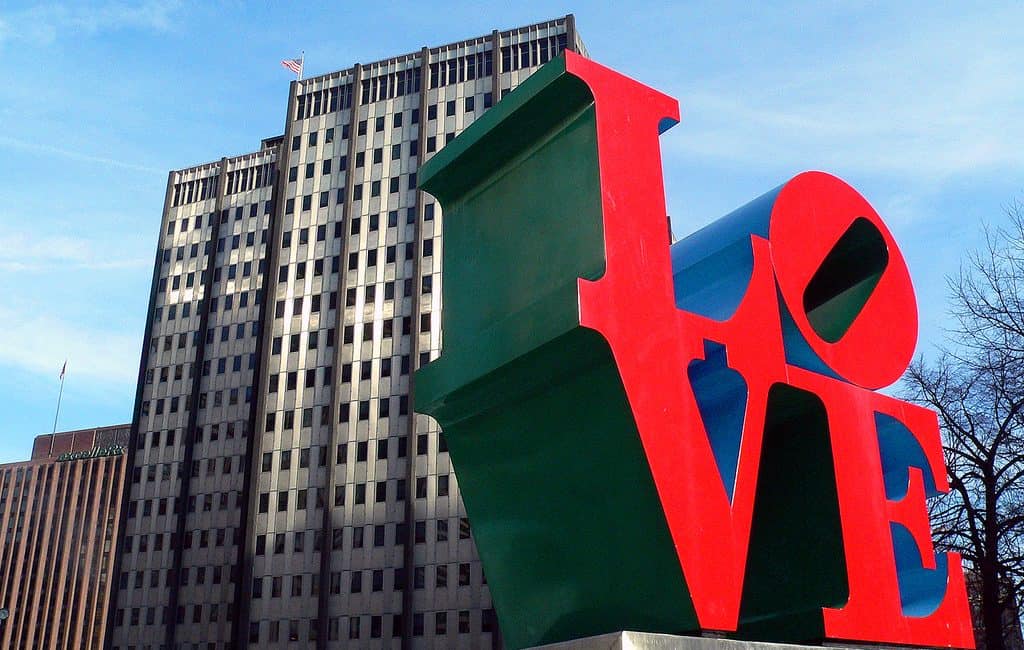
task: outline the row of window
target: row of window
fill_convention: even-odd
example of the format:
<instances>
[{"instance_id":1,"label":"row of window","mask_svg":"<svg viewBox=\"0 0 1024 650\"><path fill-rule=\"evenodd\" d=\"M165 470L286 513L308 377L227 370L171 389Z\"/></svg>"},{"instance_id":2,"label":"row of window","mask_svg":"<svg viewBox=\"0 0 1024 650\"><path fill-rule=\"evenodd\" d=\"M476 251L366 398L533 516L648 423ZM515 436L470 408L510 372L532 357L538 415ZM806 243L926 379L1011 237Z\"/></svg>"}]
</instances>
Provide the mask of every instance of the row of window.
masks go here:
<instances>
[{"instance_id":1,"label":"row of window","mask_svg":"<svg viewBox=\"0 0 1024 650\"><path fill-rule=\"evenodd\" d=\"M254 622L250 624L249 639L250 643L259 643L264 640L260 632L263 627L267 628L266 641L270 642L302 640L299 619L288 621L274 621ZM456 612L437 612L433 614L434 635L446 635L456 631L460 634L467 634L471 632L471 619L469 610L460 610ZM361 622L368 619L369 625L369 638L381 638L385 635L384 624L388 616L378 615L348 617L348 639L362 639L364 627ZM486 610L482 616L480 633L491 633L495 627L496 617L493 610ZM328 620L328 641L338 641L343 619L335 617ZM424 636L425 613L414 613L413 618L412 632L414 636ZM403 632L403 620L400 614L390 615L392 631L391 637L400 637ZM318 641L318 621L310 619L308 641ZM450 631L448 622L451 614L456 614L457 628ZM282 632L282 624L286 624L287 628Z\"/></svg>"},{"instance_id":2,"label":"row of window","mask_svg":"<svg viewBox=\"0 0 1024 650\"><path fill-rule=\"evenodd\" d=\"M419 92L421 88L422 76L421 67L415 66L401 71L385 73L361 81L361 101L363 105L377 101L381 101Z\"/></svg>"},{"instance_id":3,"label":"row of window","mask_svg":"<svg viewBox=\"0 0 1024 650\"><path fill-rule=\"evenodd\" d=\"M323 298L322 294L305 294L289 299L276 300L274 317L278 319L299 317L307 313L321 313ZM378 294L375 283L363 286L364 307L374 305ZM164 350L171 350L173 336L178 336L178 349L184 349L187 344L187 333L169 334L164 337ZM387 301L395 299L395 281L383 282L382 300ZM346 292L345 307L356 307L359 291L357 287L350 287ZM433 239L428 239L423 242L424 257L433 256ZM430 313L421 315L421 333L430 330ZM409 296L413 294L412 279L406 279L403 283L403 296ZM337 308L337 292L327 294L329 311ZM432 280L424 276L422 284L424 294L432 293ZM391 336L393 329L388 329L390 320L385 322L385 336ZM210 333L216 328L209 328L207 336L208 342L213 342ZM333 337L329 337L328 345L333 345ZM290 301L292 308L289 315L287 308ZM407 253L413 244L409 243L406 249ZM156 350L156 342L151 349ZM161 337L153 337L155 341ZM223 341L229 340L222 337Z\"/></svg>"},{"instance_id":4,"label":"row of window","mask_svg":"<svg viewBox=\"0 0 1024 650\"><path fill-rule=\"evenodd\" d=\"M368 183L358 184L353 187L353 201L362 201L366 195L373 198L381 196L382 180L376 180ZM331 193L330 189L319 192L318 199L318 208L329 208ZM397 193L401 191L401 175L388 179L388 193ZM301 212L311 211L312 207L313 194L300 197ZM407 174L406 190L416 190L416 173ZM285 214L294 214L296 201L295 197L286 199ZM335 204L343 204L345 200L345 188L338 188L335 192ZM428 142L428 151L432 150Z\"/></svg>"},{"instance_id":5,"label":"row of window","mask_svg":"<svg viewBox=\"0 0 1024 650\"><path fill-rule=\"evenodd\" d=\"M251 404L253 391L251 386L245 386L213 391L209 393L199 393L198 409L204 409L210 407L218 408L226 405L233 406L241 403ZM141 416L148 417L151 413L155 415L186 413L190 411L192 407L191 395L185 395L183 401L181 396L174 396L167 398L162 397L151 400L143 400L141 407Z\"/></svg>"},{"instance_id":6,"label":"row of window","mask_svg":"<svg viewBox=\"0 0 1024 650\"><path fill-rule=\"evenodd\" d=\"M244 439L248 433L248 421L242 420L237 422L216 423L198 427L193 434L193 442L197 444L207 441L214 442L219 440L223 431L225 441L235 439L236 433ZM166 446L174 446L179 429L170 429L162 431L158 430L150 432L149 437L150 447L155 448L161 445L161 439ZM139 435L137 439L137 445L140 450L145 447L146 435Z\"/></svg>"},{"instance_id":7,"label":"row of window","mask_svg":"<svg viewBox=\"0 0 1024 650\"><path fill-rule=\"evenodd\" d=\"M281 598L286 594L291 597L318 596L319 592L318 575L300 575L254 577L251 588L252 599L271 598ZM348 594L356 594L364 592L364 583L371 592L385 592L385 569L364 571L353 571L349 573ZM460 587L471 586L472 569L469 562L450 566L458 568L451 572L457 575L457 581L452 584ZM433 567L435 576L434 587L440 589L449 587L449 565L441 564ZM399 591L405 588L405 573L403 568L396 568L386 571L392 574L391 591ZM427 567L414 567L413 589L425 589ZM331 574L329 589L330 595L340 595L342 591L342 574L338 572ZM284 590L285 578L288 578L290 589ZM369 579L364 581L364 575L368 575Z\"/></svg>"},{"instance_id":8,"label":"row of window","mask_svg":"<svg viewBox=\"0 0 1024 650\"><path fill-rule=\"evenodd\" d=\"M241 543L239 528L218 528L212 530L200 529L186 531L182 540L181 547L185 549L236 546ZM124 539L124 548L126 553L140 553L157 552L177 549L177 533L154 533L152 534L126 535ZM173 584L173 570L168 570L168 585ZM183 569L184 575L187 585L187 569ZM233 572L231 582L235 580Z\"/></svg>"},{"instance_id":9,"label":"row of window","mask_svg":"<svg viewBox=\"0 0 1024 650\"><path fill-rule=\"evenodd\" d=\"M567 48L567 34L563 33L556 36L544 37L538 39L520 43L516 45L509 45L501 47L502 72L511 71L544 64L551 59L556 57Z\"/></svg>"},{"instance_id":10,"label":"row of window","mask_svg":"<svg viewBox=\"0 0 1024 650\"><path fill-rule=\"evenodd\" d=\"M357 419L362 422L370 419L371 402L377 403L377 413L379 418L386 418L392 415L391 403L394 398L364 400L342 404L339 409L339 423L346 423L352 421L352 410L357 410ZM281 412L281 431L295 430L296 414L300 417L300 428L309 428L313 426L315 409L320 411L319 425L324 426L329 425L329 407L308 407L297 410L288 410ZM266 414L265 432L277 431L278 412L270 412ZM408 396L398 396L398 416L408 415Z\"/></svg>"},{"instance_id":11,"label":"row of window","mask_svg":"<svg viewBox=\"0 0 1024 650\"><path fill-rule=\"evenodd\" d=\"M493 50L487 50L483 52L474 53L429 64L430 78L430 89L493 75Z\"/></svg>"},{"instance_id":12,"label":"row of window","mask_svg":"<svg viewBox=\"0 0 1024 650\"><path fill-rule=\"evenodd\" d=\"M291 642L304 640L301 628L308 629L307 641L318 641L319 631L318 620L294 620L254 622L250 624L249 642L255 644L266 642ZM369 638L383 638L384 616L375 615L348 618L348 639L361 639L361 619L369 619ZM132 608L129 614L130 626L138 626L144 612L147 625L156 625L155 608L140 609ZM448 634L448 613L438 612L433 615L435 634L441 635ZM457 630L459 634L471 633L469 610L458 610L457 615ZM342 627L341 618L335 617L328 621L328 641L339 641L339 631ZM480 633L492 633L495 618L492 610L488 610L483 617ZM424 636L424 613L415 613L413 619L413 635ZM400 614L389 615L392 620L392 636L399 637L402 633L402 618ZM218 650L231 645L208 642L204 644L194 644L191 649ZM210 605L209 622L217 623L220 618L218 605ZM125 646L114 646L115 650L153 650L150 645L140 646L129 645ZM124 625L125 614L123 608L115 611L115 625L120 626ZM185 624L185 618L184 605L179 608L178 624ZM192 621L200 624L203 619L201 611L193 612ZM233 613L229 605L224 621L232 621ZM168 624L165 611L160 624ZM261 628L266 628L266 635L261 634Z\"/></svg>"},{"instance_id":13,"label":"row of window","mask_svg":"<svg viewBox=\"0 0 1024 650\"><path fill-rule=\"evenodd\" d=\"M219 177L216 173L213 175L196 180L186 181L174 184L173 188L172 203L174 207L214 197L216 195Z\"/></svg>"},{"instance_id":14,"label":"row of window","mask_svg":"<svg viewBox=\"0 0 1024 650\"><path fill-rule=\"evenodd\" d=\"M345 84L340 86L308 92L297 96L296 119L306 119L324 114L328 112L334 112L350 108L352 104L352 84Z\"/></svg>"},{"instance_id":15,"label":"row of window","mask_svg":"<svg viewBox=\"0 0 1024 650\"><path fill-rule=\"evenodd\" d=\"M227 172L226 187L226 194L232 194L256 189L268 186L272 183L275 165L272 161L256 166Z\"/></svg>"},{"instance_id":16,"label":"row of window","mask_svg":"<svg viewBox=\"0 0 1024 650\"><path fill-rule=\"evenodd\" d=\"M238 297L237 305L238 309L246 309L250 303L250 294L254 297L251 302L255 305L259 305L261 301L261 291L228 293L220 298L215 296L210 299L210 318L215 319L218 311L232 311L236 306L234 298ZM154 323L169 322L176 319L178 314L177 304L170 304L165 307L155 307L154 312ZM175 336L180 338L189 332L181 332L151 337L150 348L151 352L158 352L162 337L164 350L170 350ZM246 336L244 327L249 326L251 336L257 336L259 329L259 321L255 320L241 323L234 323L236 340L240 340ZM203 300L195 302L196 308L192 309L192 303L180 303L181 308L180 315L182 319L191 318L194 310L197 315ZM225 325L221 327L220 341L226 341L230 339L230 329L233 325ZM207 343L213 343L217 334L211 334L216 329L215 325L207 330ZM179 347L185 347L183 342Z\"/></svg>"},{"instance_id":17,"label":"row of window","mask_svg":"<svg viewBox=\"0 0 1024 650\"><path fill-rule=\"evenodd\" d=\"M259 214L259 206L263 205L263 215L271 215L273 211L273 200L267 200L261 203L253 203L246 206L236 206L232 211L232 208L221 208L221 225L227 225L232 219L232 212L235 221L240 220L247 214L250 219L256 218ZM169 219L167 223L166 234L171 235L188 231L190 223L195 230L201 229L203 225L203 214L198 214L191 217L183 217L179 220ZM212 225L217 213L212 213L207 216L206 223Z\"/></svg>"},{"instance_id":18,"label":"row of window","mask_svg":"<svg viewBox=\"0 0 1024 650\"><path fill-rule=\"evenodd\" d=\"M227 582L233 584L237 579L237 567L231 566L226 572L222 566L199 566L197 567L182 567L180 574L180 586L188 586L192 580L195 585L204 585L208 583L212 585L218 585L224 583L224 573L228 573ZM119 578L119 588L123 590L131 588L140 589L148 582L148 588L158 588L162 586L172 587L171 572L157 569L146 571L123 571ZM149 573L149 581L145 580L145 573Z\"/></svg>"},{"instance_id":19,"label":"row of window","mask_svg":"<svg viewBox=\"0 0 1024 650\"><path fill-rule=\"evenodd\" d=\"M429 88L435 88L493 75L493 50L487 50L428 64ZM543 64L563 51L567 45L567 35L563 33L501 48L502 58L502 72L510 71ZM422 74L420 65L402 71L390 72L361 81L361 101L363 105L419 92L421 88ZM351 108L352 92L351 83L340 86L297 95L296 119L304 119Z\"/></svg>"},{"instance_id":20,"label":"row of window","mask_svg":"<svg viewBox=\"0 0 1024 650\"><path fill-rule=\"evenodd\" d=\"M234 606L230 603L223 606L214 602L214 604L190 606L193 610L191 621L195 623L203 622L202 610L207 609L207 620L212 623L220 622L221 610L224 609L224 620L230 622L234 617ZM152 606L147 608L132 608L128 611L127 624L132 627L139 627L144 619L146 625L156 625L156 608ZM125 608L119 608L115 611L114 622L115 626L119 627L126 624ZM176 615L176 622L183 625L186 621L186 605L178 605ZM161 607L162 612L160 624L165 626L168 622L169 608ZM135 646L127 646L127 650L131 650Z\"/></svg>"},{"instance_id":21,"label":"row of window","mask_svg":"<svg viewBox=\"0 0 1024 650\"><path fill-rule=\"evenodd\" d=\"M184 288L191 288L195 287L197 276L200 281L205 281L207 274L206 270L199 272L190 272L183 274L176 274L170 277L170 288L172 292L182 289L182 280L184 276ZM239 267L237 263L226 266L226 276L229 281L239 279ZM241 278L247 278L253 275L253 261L243 261L241 265ZM161 277L158 282L158 293L163 294L167 292L168 282L168 277ZM222 272L225 267L217 266L214 270L213 279L215 283L220 282L223 276ZM261 256L257 264L256 272L261 274L265 267L265 261ZM226 304L231 305L231 293L225 296Z\"/></svg>"},{"instance_id":22,"label":"row of window","mask_svg":"<svg viewBox=\"0 0 1024 650\"><path fill-rule=\"evenodd\" d=\"M307 510L311 503L316 510L326 506L322 489L318 491L316 487L308 487L291 490L281 490L276 492L276 498L271 499L275 493L263 492L258 496L258 513L263 514L271 514L271 501L277 503L274 512L288 512L293 503L295 510ZM402 479L389 480L372 482L374 503L387 503L390 483L393 502L403 502L406 498L406 481ZM352 485L352 505L364 505L367 501L367 484L358 483ZM436 497L449 496L450 484L448 475L438 475L436 482ZM335 485L333 506L341 507L346 505L348 488L346 485ZM419 477L416 484L416 498L427 498L427 477ZM443 538L438 528L438 541L443 541L447 539L445 523L445 534ZM383 546L383 532L381 532L381 540L378 546ZM417 542L422 543L426 538L420 539L418 534ZM340 537L335 541L340 544ZM294 492L295 498L290 495ZM399 457L406 455L400 453Z\"/></svg>"},{"instance_id":23,"label":"row of window","mask_svg":"<svg viewBox=\"0 0 1024 650\"><path fill-rule=\"evenodd\" d=\"M189 495L187 513L193 513L198 511L207 512L213 512L216 504L216 511L228 511L241 505L239 493L231 491L214 494L207 494ZM166 516L169 504L174 515L179 513L179 502L177 497L148 499L133 499L129 504L128 518L134 518L138 513L138 504L142 505L142 517L154 516ZM230 466L233 457L223 457L224 464L223 475L231 475L235 473ZM208 471L206 476L215 476L215 471ZM209 459L212 466L216 459ZM240 462L236 471L241 472ZM193 476L198 476L198 472L194 472Z\"/></svg>"},{"instance_id":24,"label":"row of window","mask_svg":"<svg viewBox=\"0 0 1024 650\"><path fill-rule=\"evenodd\" d=\"M337 551L365 548L371 539L373 548L381 548L386 546L386 534L388 529L394 530L392 545L406 545L408 538L408 529L405 523L382 524L333 529L330 550ZM256 535L254 555L260 556L284 554L288 552L305 553L307 535L306 531L292 531L292 549L287 548L288 533L282 532ZM435 521L435 542L445 542L449 540L449 523L446 518ZM426 521L417 521L414 525L414 544L425 544L427 539ZM459 518L458 540L472 539L468 518ZM323 548L322 530L311 531L313 539L312 551L319 553ZM400 584L404 583L404 572L399 568L395 580ZM417 574L415 582L417 588L422 588L422 580ZM349 544L345 544L345 530L349 530ZM398 484L405 484L400 479Z\"/></svg>"}]
</instances>

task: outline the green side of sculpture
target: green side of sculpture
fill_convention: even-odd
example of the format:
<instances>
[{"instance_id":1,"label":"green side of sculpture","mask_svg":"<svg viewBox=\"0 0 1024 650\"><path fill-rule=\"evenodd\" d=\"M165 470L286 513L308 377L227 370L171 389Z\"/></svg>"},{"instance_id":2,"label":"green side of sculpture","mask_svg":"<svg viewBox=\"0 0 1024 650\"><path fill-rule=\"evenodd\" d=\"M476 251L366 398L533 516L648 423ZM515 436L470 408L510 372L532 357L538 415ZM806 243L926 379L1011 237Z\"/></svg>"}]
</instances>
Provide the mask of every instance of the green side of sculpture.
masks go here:
<instances>
[{"instance_id":1,"label":"green side of sculpture","mask_svg":"<svg viewBox=\"0 0 1024 650\"><path fill-rule=\"evenodd\" d=\"M627 629L683 631L696 627L693 609L640 440L609 346L597 332L579 326L577 278L598 279L605 266L593 99L583 82L565 73L564 59L556 59L538 71L420 169L420 185L438 199L444 209L443 356L416 372L415 410L435 417L444 431L507 646L517 648Z\"/></svg>"}]
</instances>

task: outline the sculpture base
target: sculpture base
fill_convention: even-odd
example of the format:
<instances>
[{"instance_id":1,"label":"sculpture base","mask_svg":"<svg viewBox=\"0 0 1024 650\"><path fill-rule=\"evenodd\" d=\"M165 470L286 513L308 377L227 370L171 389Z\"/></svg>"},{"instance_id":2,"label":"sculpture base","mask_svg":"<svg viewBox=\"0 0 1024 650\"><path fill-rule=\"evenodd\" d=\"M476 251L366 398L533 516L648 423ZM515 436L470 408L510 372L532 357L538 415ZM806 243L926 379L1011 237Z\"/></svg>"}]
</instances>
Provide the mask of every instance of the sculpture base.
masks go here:
<instances>
[{"instance_id":1,"label":"sculpture base","mask_svg":"<svg viewBox=\"0 0 1024 650\"><path fill-rule=\"evenodd\" d=\"M810 646L775 643L744 641L714 638L682 636L639 632L623 631L536 647L531 650L752 650L787 650L806 649Z\"/></svg>"}]
</instances>

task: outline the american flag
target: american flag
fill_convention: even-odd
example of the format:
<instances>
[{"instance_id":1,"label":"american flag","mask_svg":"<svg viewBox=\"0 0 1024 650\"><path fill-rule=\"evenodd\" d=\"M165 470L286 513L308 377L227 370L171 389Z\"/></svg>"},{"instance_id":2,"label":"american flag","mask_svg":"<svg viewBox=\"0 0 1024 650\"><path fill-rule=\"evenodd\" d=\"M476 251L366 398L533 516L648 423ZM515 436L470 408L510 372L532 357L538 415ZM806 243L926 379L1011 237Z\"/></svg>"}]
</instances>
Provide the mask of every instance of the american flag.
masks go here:
<instances>
[{"instance_id":1,"label":"american flag","mask_svg":"<svg viewBox=\"0 0 1024 650\"><path fill-rule=\"evenodd\" d=\"M302 75L303 60L299 58L297 59L286 59L281 61L281 65L286 68L294 72L298 75Z\"/></svg>"}]
</instances>

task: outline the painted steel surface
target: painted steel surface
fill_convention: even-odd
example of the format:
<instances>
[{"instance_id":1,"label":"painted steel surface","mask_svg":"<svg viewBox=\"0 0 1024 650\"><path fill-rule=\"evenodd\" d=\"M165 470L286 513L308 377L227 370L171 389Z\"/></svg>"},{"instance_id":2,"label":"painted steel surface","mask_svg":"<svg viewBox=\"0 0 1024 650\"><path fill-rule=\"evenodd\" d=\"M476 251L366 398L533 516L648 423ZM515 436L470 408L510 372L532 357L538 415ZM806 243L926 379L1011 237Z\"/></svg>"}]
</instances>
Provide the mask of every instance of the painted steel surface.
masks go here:
<instances>
[{"instance_id":1,"label":"painted steel surface","mask_svg":"<svg viewBox=\"0 0 1024 650\"><path fill-rule=\"evenodd\" d=\"M784 641L836 640L972 648L973 640L960 557L933 550L925 498L948 490L935 414L873 391L894 382L909 363L917 338L917 309L907 267L890 231L869 203L845 182L822 172L805 172L672 246L668 237L658 135L679 120L677 101L571 52L547 64L421 168L420 181L444 206L444 355L418 371L416 409L436 417L445 433L504 635L511 648L536 645L625 629L672 633L720 631L744 638Z\"/></svg>"}]
</instances>

